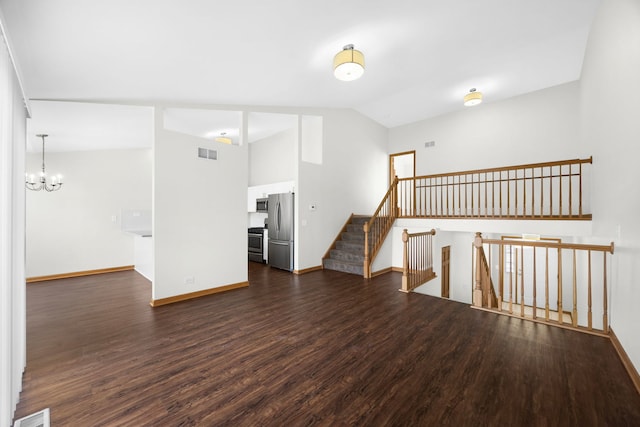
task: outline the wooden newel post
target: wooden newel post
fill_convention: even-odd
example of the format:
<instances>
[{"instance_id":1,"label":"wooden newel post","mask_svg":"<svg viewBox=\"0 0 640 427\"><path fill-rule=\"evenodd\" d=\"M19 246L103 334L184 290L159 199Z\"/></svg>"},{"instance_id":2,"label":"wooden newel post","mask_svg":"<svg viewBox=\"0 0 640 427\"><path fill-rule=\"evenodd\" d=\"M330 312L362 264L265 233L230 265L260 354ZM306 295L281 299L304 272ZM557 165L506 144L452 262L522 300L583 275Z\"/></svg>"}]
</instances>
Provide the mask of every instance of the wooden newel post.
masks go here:
<instances>
[{"instance_id":1,"label":"wooden newel post","mask_svg":"<svg viewBox=\"0 0 640 427\"><path fill-rule=\"evenodd\" d=\"M363 224L364 238L364 251L363 272L364 278L371 278L370 269L370 264L369 257L370 259L369 250L369 245L368 241L369 237L369 223L367 222Z\"/></svg>"},{"instance_id":2,"label":"wooden newel post","mask_svg":"<svg viewBox=\"0 0 640 427\"><path fill-rule=\"evenodd\" d=\"M483 241L481 233L477 231L474 241L474 246L476 251L475 266L475 280L473 294L473 306L479 307L483 307L482 277L481 262Z\"/></svg>"},{"instance_id":3,"label":"wooden newel post","mask_svg":"<svg viewBox=\"0 0 640 427\"><path fill-rule=\"evenodd\" d=\"M408 233L407 229L404 229L402 234L403 248L403 268L402 283L402 287L401 291L405 292L409 292L408 275L409 266L408 253Z\"/></svg>"}]
</instances>

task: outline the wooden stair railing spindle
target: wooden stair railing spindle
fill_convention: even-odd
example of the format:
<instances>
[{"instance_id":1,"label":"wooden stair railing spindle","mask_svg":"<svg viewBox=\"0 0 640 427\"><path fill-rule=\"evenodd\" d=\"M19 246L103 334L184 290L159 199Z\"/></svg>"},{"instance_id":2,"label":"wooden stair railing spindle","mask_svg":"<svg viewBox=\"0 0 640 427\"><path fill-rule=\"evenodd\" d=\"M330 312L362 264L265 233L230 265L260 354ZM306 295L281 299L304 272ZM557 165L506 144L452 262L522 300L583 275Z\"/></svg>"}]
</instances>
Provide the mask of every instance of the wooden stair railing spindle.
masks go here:
<instances>
[{"instance_id":1,"label":"wooden stair railing spindle","mask_svg":"<svg viewBox=\"0 0 640 427\"><path fill-rule=\"evenodd\" d=\"M549 250L548 246L545 250L545 257L546 261L545 268L545 321L549 321L550 310L549 305Z\"/></svg>"},{"instance_id":2,"label":"wooden stair railing spindle","mask_svg":"<svg viewBox=\"0 0 640 427\"><path fill-rule=\"evenodd\" d=\"M558 289L557 293L558 297L557 305L558 309L557 308L558 315L557 319L558 323L563 323L563 315L562 317L563 309L563 275L561 274L562 270L562 252L559 248L558 251Z\"/></svg>"},{"instance_id":3,"label":"wooden stair railing spindle","mask_svg":"<svg viewBox=\"0 0 640 427\"><path fill-rule=\"evenodd\" d=\"M533 250L533 307L537 307L537 283L536 252L537 251ZM533 309L533 318L536 319L537 317L537 310Z\"/></svg>"},{"instance_id":4,"label":"wooden stair railing spindle","mask_svg":"<svg viewBox=\"0 0 640 427\"><path fill-rule=\"evenodd\" d=\"M573 249L572 253L573 255L572 259L573 269L573 279L572 283L573 287L572 289L573 293L573 301L572 320L572 324L574 327L577 326L578 309L577 308L577 277L576 254L576 249Z\"/></svg>"},{"instance_id":5,"label":"wooden stair railing spindle","mask_svg":"<svg viewBox=\"0 0 640 427\"><path fill-rule=\"evenodd\" d=\"M607 272L606 253L603 253L604 260L603 263L603 330L608 333L609 329L608 322L608 313L607 290ZM613 242L611 245L611 253L613 253Z\"/></svg>"},{"instance_id":6,"label":"wooden stair railing spindle","mask_svg":"<svg viewBox=\"0 0 640 427\"><path fill-rule=\"evenodd\" d=\"M587 314L587 325L589 329L589 330L593 329L593 314L591 310L591 306L592 302L591 297L591 251L589 251L589 265L588 263L589 269L588 278L589 282L587 291L588 293L587 305L589 310Z\"/></svg>"},{"instance_id":7,"label":"wooden stair railing spindle","mask_svg":"<svg viewBox=\"0 0 640 427\"><path fill-rule=\"evenodd\" d=\"M520 279L520 316L524 318L524 267L523 269L524 261L524 250L522 246L520 246L520 268L518 268L518 251L516 251L516 283L518 282L518 274L517 272L521 272Z\"/></svg>"}]
</instances>

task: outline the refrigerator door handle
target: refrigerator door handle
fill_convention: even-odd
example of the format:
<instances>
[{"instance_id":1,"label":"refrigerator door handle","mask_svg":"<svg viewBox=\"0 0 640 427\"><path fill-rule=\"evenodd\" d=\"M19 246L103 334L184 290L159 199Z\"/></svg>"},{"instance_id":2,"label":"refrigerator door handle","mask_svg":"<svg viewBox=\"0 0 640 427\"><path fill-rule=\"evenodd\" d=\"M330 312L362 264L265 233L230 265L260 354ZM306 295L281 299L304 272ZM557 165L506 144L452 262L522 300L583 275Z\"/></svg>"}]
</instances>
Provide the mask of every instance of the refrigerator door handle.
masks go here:
<instances>
[{"instance_id":1,"label":"refrigerator door handle","mask_svg":"<svg viewBox=\"0 0 640 427\"><path fill-rule=\"evenodd\" d=\"M270 240L269 243L275 245L288 246L289 244L289 242L284 242L272 240Z\"/></svg>"},{"instance_id":2,"label":"refrigerator door handle","mask_svg":"<svg viewBox=\"0 0 640 427\"><path fill-rule=\"evenodd\" d=\"M279 233L281 226L281 205L279 201L277 204L277 230Z\"/></svg>"}]
</instances>

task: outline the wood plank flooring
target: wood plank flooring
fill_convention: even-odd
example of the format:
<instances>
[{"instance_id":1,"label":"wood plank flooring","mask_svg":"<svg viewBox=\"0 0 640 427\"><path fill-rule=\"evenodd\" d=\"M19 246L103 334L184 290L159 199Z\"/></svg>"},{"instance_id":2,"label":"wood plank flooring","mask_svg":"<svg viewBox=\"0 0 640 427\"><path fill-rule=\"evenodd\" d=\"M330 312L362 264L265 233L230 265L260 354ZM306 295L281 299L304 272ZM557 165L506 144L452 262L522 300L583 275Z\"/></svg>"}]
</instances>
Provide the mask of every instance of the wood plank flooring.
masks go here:
<instances>
[{"instance_id":1,"label":"wood plank flooring","mask_svg":"<svg viewBox=\"0 0 640 427\"><path fill-rule=\"evenodd\" d=\"M471 309L467 305L418 294L398 292L402 276L392 272L367 281L356 276L327 270L297 276L250 262L250 287L156 308L149 307L150 283L133 271L27 285L28 363L16 419L49 406L53 426L466 426L640 426L640 398L608 339Z\"/></svg>"}]
</instances>

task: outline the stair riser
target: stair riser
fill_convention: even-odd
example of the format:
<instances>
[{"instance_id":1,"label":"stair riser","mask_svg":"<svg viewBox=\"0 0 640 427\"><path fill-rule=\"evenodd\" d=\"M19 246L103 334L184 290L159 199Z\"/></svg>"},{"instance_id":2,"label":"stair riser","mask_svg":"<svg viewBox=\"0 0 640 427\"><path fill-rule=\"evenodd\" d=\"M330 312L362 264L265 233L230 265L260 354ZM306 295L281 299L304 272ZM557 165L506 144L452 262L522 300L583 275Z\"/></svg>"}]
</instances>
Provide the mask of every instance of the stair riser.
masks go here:
<instances>
[{"instance_id":1,"label":"stair riser","mask_svg":"<svg viewBox=\"0 0 640 427\"><path fill-rule=\"evenodd\" d=\"M372 218L370 217L354 217L352 220L351 224L358 224L361 226L365 223L369 221Z\"/></svg>"},{"instance_id":2,"label":"stair riser","mask_svg":"<svg viewBox=\"0 0 640 427\"><path fill-rule=\"evenodd\" d=\"M336 243L336 248L340 250L350 251L355 252L364 253L364 246L363 242L358 242L352 241L354 242L344 241L339 241L337 242Z\"/></svg>"},{"instance_id":3,"label":"stair riser","mask_svg":"<svg viewBox=\"0 0 640 427\"><path fill-rule=\"evenodd\" d=\"M359 233L363 234L364 233L363 226L358 224L357 225L351 224L350 223L347 227L347 231L351 233Z\"/></svg>"},{"instance_id":4,"label":"stair riser","mask_svg":"<svg viewBox=\"0 0 640 427\"><path fill-rule=\"evenodd\" d=\"M362 277L363 273L363 266L361 265L357 266L352 264L349 264L335 260L330 259L326 259L323 263L324 268L327 269L339 271L347 273L356 274Z\"/></svg>"},{"instance_id":5,"label":"stair riser","mask_svg":"<svg viewBox=\"0 0 640 427\"><path fill-rule=\"evenodd\" d=\"M346 241L349 241L364 242L364 233L354 233L344 232L346 233L342 233L342 239Z\"/></svg>"},{"instance_id":6,"label":"stair riser","mask_svg":"<svg viewBox=\"0 0 640 427\"><path fill-rule=\"evenodd\" d=\"M356 262L363 263L364 259L362 252L358 253L353 253L345 251L339 250L332 250L330 253L330 258L332 259L339 260Z\"/></svg>"}]
</instances>

